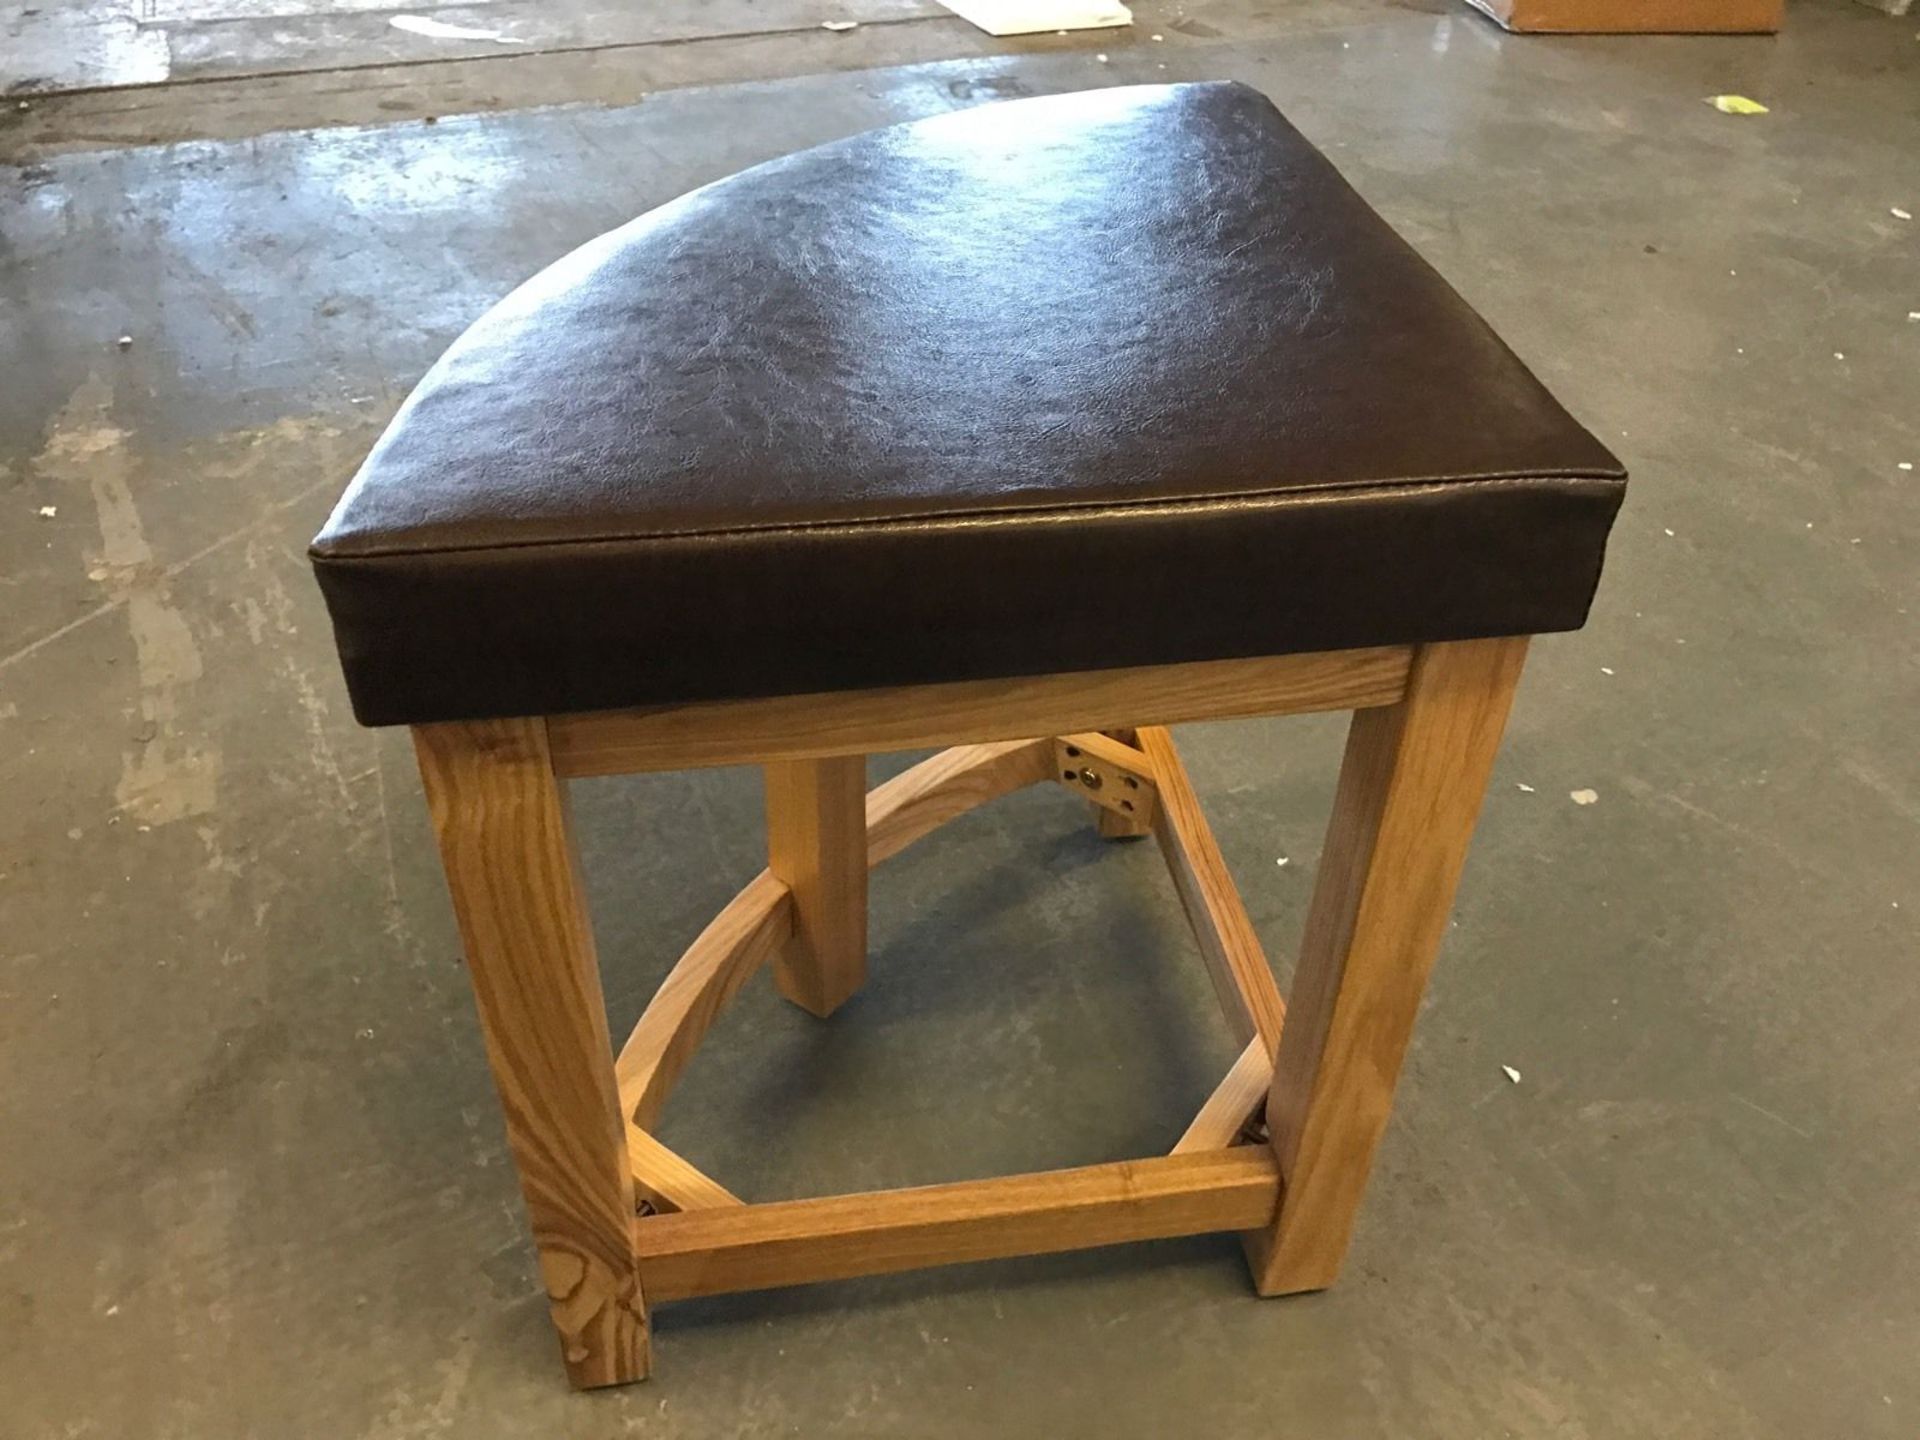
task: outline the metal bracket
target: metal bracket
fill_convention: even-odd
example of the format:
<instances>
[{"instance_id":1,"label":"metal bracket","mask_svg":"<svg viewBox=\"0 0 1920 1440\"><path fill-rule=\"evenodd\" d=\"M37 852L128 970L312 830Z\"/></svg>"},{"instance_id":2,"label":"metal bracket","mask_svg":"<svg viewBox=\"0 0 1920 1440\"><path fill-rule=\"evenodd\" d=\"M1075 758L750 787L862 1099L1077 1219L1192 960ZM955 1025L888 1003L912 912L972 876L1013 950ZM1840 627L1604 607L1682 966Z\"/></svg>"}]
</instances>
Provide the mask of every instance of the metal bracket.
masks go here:
<instances>
[{"instance_id":1,"label":"metal bracket","mask_svg":"<svg viewBox=\"0 0 1920 1440\"><path fill-rule=\"evenodd\" d=\"M1102 808L1144 826L1152 821L1158 796L1152 764L1141 750L1100 732L1059 736L1053 741L1055 781Z\"/></svg>"}]
</instances>

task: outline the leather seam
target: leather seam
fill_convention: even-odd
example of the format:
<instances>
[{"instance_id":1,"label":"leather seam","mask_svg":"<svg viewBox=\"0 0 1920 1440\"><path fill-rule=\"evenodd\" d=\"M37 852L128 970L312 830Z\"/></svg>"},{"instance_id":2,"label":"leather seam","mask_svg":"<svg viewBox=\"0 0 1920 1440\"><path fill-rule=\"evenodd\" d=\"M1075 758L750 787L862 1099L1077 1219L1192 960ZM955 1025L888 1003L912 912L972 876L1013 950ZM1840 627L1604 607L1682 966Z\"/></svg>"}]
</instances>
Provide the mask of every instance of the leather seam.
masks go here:
<instances>
[{"instance_id":1,"label":"leather seam","mask_svg":"<svg viewBox=\"0 0 1920 1440\"><path fill-rule=\"evenodd\" d=\"M1549 486L1559 483L1595 484L1623 489L1628 482L1625 473L1573 472L1529 472L1499 475L1430 477L1391 481L1371 481L1284 490L1258 490L1120 503L1051 504L893 515L870 519L830 519L672 531L648 531L563 538L493 541L465 545L395 546L344 553L323 551L319 539L309 548L309 558L317 564L340 564L366 560L642 543L667 543L762 536L774 537L831 532L867 532L934 528L995 521L1064 519L1079 516L1123 517L1160 512L1201 511L1252 502L1273 510L1292 505L1323 503L1358 495Z\"/></svg>"}]
</instances>

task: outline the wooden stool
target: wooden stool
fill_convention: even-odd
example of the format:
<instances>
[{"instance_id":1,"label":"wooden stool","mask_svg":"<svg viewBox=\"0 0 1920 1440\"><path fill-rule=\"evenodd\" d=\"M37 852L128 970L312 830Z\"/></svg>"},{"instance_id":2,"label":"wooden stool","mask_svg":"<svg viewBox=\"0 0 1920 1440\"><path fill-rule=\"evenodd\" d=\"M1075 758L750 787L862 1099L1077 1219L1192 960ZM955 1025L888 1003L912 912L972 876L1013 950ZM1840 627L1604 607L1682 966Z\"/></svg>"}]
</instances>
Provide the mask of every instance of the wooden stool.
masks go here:
<instances>
[{"instance_id":1,"label":"wooden stool","mask_svg":"<svg viewBox=\"0 0 1920 1440\"><path fill-rule=\"evenodd\" d=\"M648 1373L648 1308L674 1298L1207 1231L1241 1232L1262 1295L1321 1289L1336 1278L1531 634L1583 624L1625 475L1466 307L1255 91L1199 85L1124 89L998 105L875 132L768 164L682 198L558 262L479 321L427 375L366 463L312 550L358 718L411 725L568 1375L580 1387L627 1382ZM974 805L1042 781L1094 802L1103 834L1157 838L1243 1053L1167 1155L1063 1171L879 1193L746 1204L649 1133L714 1016L767 960L784 995L825 1017L864 980L867 870ZM616 1055L610 1040L565 800L567 779L726 763L764 766L770 862L693 942ZM1176 722L1328 710L1355 712L1288 1012L1165 726ZM954 746L865 794L864 755Z\"/></svg>"}]
</instances>

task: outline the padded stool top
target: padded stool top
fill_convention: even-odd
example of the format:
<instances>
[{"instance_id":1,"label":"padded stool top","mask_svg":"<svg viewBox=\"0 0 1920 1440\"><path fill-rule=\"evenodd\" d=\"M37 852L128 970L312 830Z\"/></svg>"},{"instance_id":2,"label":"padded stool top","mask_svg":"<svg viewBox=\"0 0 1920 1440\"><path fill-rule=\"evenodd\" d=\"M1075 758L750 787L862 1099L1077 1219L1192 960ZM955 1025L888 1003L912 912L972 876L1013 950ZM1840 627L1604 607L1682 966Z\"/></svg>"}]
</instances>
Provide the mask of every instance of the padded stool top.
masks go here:
<instances>
[{"instance_id":1,"label":"padded stool top","mask_svg":"<svg viewBox=\"0 0 1920 1440\"><path fill-rule=\"evenodd\" d=\"M1617 460L1568 416L1495 335L1256 91L1230 83L1116 89L998 104L871 132L759 166L678 199L564 257L483 316L427 374L372 452L312 548L358 718L375 725L859 688L1578 628L1584 622L1625 478Z\"/></svg>"}]
</instances>

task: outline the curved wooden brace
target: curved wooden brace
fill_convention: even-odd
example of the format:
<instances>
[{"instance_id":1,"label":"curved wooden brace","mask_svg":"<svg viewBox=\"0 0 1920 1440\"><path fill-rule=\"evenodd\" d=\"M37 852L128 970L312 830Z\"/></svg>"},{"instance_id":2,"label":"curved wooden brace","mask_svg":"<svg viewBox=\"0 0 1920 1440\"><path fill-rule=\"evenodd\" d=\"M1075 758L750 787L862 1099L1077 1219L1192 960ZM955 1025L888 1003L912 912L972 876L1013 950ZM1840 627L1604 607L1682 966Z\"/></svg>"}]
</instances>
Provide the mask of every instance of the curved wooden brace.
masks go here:
<instances>
[{"instance_id":1,"label":"curved wooden brace","mask_svg":"<svg viewBox=\"0 0 1920 1440\"><path fill-rule=\"evenodd\" d=\"M1049 778L1052 770L1052 739L1037 739L964 746L947 749L876 788L866 797L867 864L876 866L940 826L985 803L1013 791Z\"/></svg>"},{"instance_id":2,"label":"curved wooden brace","mask_svg":"<svg viewBox=\"0 0 1920 1440\"><path fill-rule=\"evenodd\" d=\"M793 910L789 887L764 869L714 918L671 971L620 1052L615 1064L637 1192L657 1209L681 1211L739 1204L739 1199L648 1133L709 1026L755 971L793 935ZM1145 726L1137 732L1139 747L1159 793L1152 824L1224 1006L1247 1047L1172 1150L1176 1154L1224 1148L1234 1143L1266 1094L1286 1007L1167 730ZM1011 791L1054 778L1054 738L959 746L941 752L873 790L865 800L867 864L875 867L951 820Z\"/></svg>"},{"instance_id":3,"label":"curved wooden brace","mask_svg":"<svg viewBox=\"0 0 1920 1440\"><path fill-rule=\"evenodd\" d=\"M757 969L793 932L789 888L764 869L719 912L677 963L651 1001L620 1052L614 1067L623 1111L645 1130L656 1122L667 1095L715 1018Z\"/></svg>"},{"instance_id":4,"label":"curved wooden brace","mask_svg":"<svg viewBox=\"0 0 1920 1440\"><path fill-rule=\"evenodd\" d=\"M657 1121L669 1093L713 1021L753 974L793 933L793 913L789 888L765 869L720 911L674 966L619 1053L615 1067L622 1107L637 1132L698 1177L698 1173L645 1133ZM867 860L875 866L945 823L997 797L1047 778L1052 768L1050 738L958 747L941 752L873 790L866 798ZM636 1179L645 1188L656 1172L636 1167ZM733 1198L714 1182L706 1181L721 1195Z\"/></svg>"}]
</instances>

